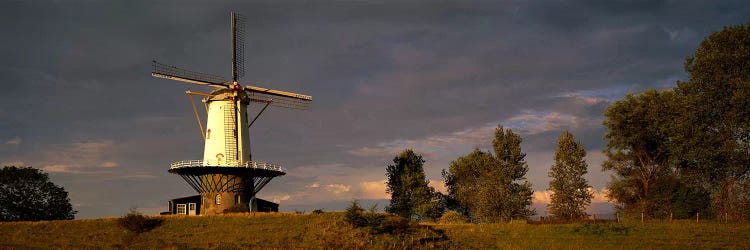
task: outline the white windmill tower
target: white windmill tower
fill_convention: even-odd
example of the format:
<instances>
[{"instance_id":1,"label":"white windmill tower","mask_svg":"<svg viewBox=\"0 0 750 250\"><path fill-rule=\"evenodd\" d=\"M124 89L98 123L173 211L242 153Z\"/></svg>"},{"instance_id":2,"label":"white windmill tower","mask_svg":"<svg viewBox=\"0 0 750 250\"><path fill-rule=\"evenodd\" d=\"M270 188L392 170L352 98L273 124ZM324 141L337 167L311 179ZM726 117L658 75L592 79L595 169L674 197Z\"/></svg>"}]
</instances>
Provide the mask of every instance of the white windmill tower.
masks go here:
<instances>
[{"instance_id":1,"label":"white windmill tower","mask_svg":"<svg viewBox=\"0 0 750 250\"><path fill-rule=\"evenodd\" d=\"M192 187L201 194L200 214L215 214L236 206L246 206L255 211L254 200L257 193L273 178L285 174L280 166L253 160L250 149L249 128L269 105L295 109L309 109L312 100L312 96L247 85L243 87L238 81L244 74L244 19L234 11L231 15L232 43L232 80L227 80L218 76L186 70L153 61L152 76L162 78L213 87L213 91L209 93L187 91L188 94L202 96L207 112L205 132L193 102L193 106L205 143L203 160L179 161L171 164L169 172L180 175ZM252 121L248 123L247 106L252 103L258 103L264 105Z\"/></svg>"}]
</instances>

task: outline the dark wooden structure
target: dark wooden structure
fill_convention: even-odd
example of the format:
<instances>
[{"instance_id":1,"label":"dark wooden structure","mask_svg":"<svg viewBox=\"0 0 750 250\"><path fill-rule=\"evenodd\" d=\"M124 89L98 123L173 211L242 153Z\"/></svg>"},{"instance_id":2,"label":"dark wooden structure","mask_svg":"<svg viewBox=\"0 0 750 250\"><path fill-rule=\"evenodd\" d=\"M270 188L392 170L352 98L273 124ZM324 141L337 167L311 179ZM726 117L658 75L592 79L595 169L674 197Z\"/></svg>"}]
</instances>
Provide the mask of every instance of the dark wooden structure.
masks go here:
<instances>
[{"instance_id":1,"label":"dark wooden structure","mask_svg":"<svg viewBox=\"0 0 750 250\"><path fill-rule=\"evenodd\" d=\"M172 199L168 201L168 211L161 214L169 214L192 215L201 215L202 195L195 195L193 196L183 197ZM279 204L269 201L257 198L255 198L253 205L258 209L255 211L262 212L278 212Z\"/></svg>"}]
</instances>

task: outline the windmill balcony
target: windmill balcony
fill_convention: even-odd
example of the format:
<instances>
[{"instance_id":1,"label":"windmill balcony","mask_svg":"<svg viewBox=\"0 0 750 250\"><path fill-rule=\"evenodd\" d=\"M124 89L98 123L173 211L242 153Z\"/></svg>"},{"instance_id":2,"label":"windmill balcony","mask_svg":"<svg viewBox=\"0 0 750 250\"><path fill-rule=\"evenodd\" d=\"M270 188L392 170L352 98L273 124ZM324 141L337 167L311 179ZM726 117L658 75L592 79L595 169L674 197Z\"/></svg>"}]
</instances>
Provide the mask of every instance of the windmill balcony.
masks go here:
<instances>
[{"instance_id":1,"label":"windmill balcony","mask_svg":"<svg viewBox=\"0 0 750 250\"><path fill-rule=\"evenodd\" d=\"M281 167L281 166L265 162L249 161L242 162L238 161L221 161L199 160L187 160L183 161L180 161L170 164L170 169L190 168L195 167L226 167L245 168L249 168L269 170L273 171L284 172Z\"/></svg>"}]
</instances>

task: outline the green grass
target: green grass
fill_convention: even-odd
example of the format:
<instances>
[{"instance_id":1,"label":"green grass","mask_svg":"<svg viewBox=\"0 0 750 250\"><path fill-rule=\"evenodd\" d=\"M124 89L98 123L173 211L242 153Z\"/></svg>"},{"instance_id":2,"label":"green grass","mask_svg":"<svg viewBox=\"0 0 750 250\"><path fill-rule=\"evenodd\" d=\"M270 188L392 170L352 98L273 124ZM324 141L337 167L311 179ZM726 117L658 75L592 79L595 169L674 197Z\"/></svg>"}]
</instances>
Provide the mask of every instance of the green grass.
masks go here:
<instances>
[{"instance_id":1,"label":"green grass","mask_svg":"<svg viewBox=\"0 0 750 250\"><path fill-rule=\"evenodd\" d=\"M702 249L750 249L750 223L724 223L705 221L698 223L691 221L632 223L533 225L520 222L493 224L436 224L424 223L415 227L408 233L399 235L373 234L366 229L355 229L343 221L343 212L299 215L293 214L234 215L191 217L167 216L160 227L140 234L133 233L119 227L115 218L89 220L0 223L0 249L11 248L132 248L165 249L208 248L212 249L263 248L407 249L424 248L485 249L491 248L508 249Z\"/></svg>"}]
</instances>

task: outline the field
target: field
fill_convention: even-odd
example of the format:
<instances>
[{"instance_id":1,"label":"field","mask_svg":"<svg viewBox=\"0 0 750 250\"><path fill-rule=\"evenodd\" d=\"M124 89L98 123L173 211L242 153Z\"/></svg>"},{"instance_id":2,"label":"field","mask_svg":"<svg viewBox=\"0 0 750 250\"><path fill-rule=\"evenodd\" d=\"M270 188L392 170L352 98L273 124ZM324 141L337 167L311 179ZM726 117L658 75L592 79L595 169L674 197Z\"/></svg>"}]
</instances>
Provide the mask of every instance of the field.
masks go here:
<instances>
[{"instance_id":1,"label":"field","mask_svg":"<svg viewBox=\"0 0 750 250\"><path fill-rule=\"evenodd\" d=\"M88 220L0 223L0 249L49 248L157 248L161 249L208 248L230 249L243 248L284 248L388 249L443 248L466 249L660 249L750 249L750 223L732 223L683 221L665 222L584 223L549 225L534 225L519 221L510 223L492 224L437 224L425 223L413 226L408 233L393 235L385 233L374 233L365 229L355 229L344 222L343 213L308 214L304 215L276 213L194 217L181 217L175 216L157 217L163 220L161 225L152 230L138 234L120 228L114 218Z\"/></svg>"}]
</instances>

